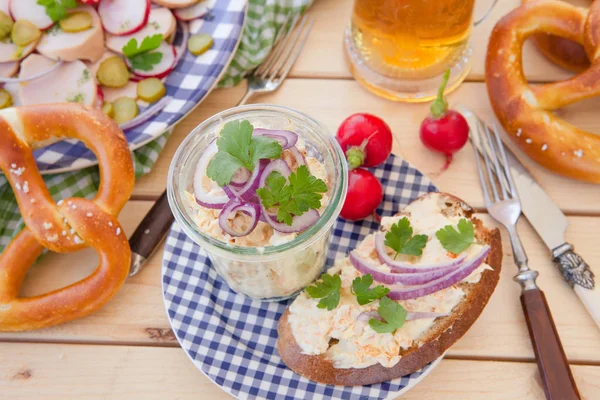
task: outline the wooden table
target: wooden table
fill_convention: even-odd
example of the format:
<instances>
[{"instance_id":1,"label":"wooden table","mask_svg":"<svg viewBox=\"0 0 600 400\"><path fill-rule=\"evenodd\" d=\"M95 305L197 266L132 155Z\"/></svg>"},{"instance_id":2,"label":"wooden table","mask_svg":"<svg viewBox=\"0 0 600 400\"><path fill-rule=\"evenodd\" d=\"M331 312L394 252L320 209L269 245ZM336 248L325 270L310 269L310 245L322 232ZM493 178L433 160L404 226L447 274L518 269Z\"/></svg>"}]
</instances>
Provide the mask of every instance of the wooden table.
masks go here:
<instances>
[{"instance_id":1,"label":"wooden table","mask_svg":"<svg viewBox=\"0 0 600 400\"><path fill-rule=\"evenodd\" d=\"M115 299L94 315L53 328L28 333L0 334L0 399L111 399L115 398L172 399L225 399L230 398L195 368L178 345L169 325L163 304L160 283L162 247L141 273L128 280ZM278 92L251 99L256 102L273 103L298 109L321 121L333 132L345 117L355 112L370 112L387 120L396 137L394 151L430 176L440 189L457 195L483 211L482 197L476 174L472 148L468 146L458 154L449 170L439 175L433 175L443 165L443 157L425 150L418 138L419 123L428 111L428 105L399 104L380 99L363 90L351 77L343 59L342 34L350 16L352 0L317 0L310 12L316 19L315 26L302 55L291 75ZM519 299L519 286L510 279L516 271L509 246L505 245L505 260L499 285L483 314L466 335L452 347L437 369L404 397L408 399L543 399L543 394ZM561 338L581 394L588 399L600 399L600 332L550 260L548 251L525 219L520 222L520 232L533 268L540 270L539 283L546 293ZM600 187L565 179L548 172L521 157L542 185L567 214L570 224L566 237L600 275ZM169 163L178 145L190 130L209 116L235 105L244 93L244 84L234 88L215 91L199 108L178 125L152 172L137 182L132 198L119 217L129 235L165 187ZM23 295L34 295L79 280L95 269L97 257L91 250L69 255L50 254L30 270ZM493 117L483 81L483 61L489 33L497 20L519 4L519 0L502 0L486 22L474 30L474 66L468 80L449 99L451 104L464 103L491 122ZM550 81L565 78L570 74L549 63L530 46L525 46L526 72L531 81ZM562 110L560 116L588 130L600 132L599 100L590 100ZM493 225L489 217L482 213L483 220Z\"/></svg>"}]
</instances>

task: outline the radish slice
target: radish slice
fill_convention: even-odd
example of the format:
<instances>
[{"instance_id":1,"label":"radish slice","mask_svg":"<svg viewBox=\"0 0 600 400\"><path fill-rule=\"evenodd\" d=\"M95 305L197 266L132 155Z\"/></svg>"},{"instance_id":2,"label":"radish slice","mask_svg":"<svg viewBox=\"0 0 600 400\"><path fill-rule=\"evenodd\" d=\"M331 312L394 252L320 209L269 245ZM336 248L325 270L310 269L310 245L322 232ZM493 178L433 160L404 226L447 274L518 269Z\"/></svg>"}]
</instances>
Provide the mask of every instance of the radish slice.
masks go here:
<instances>
[{"instance_id":1,"label":"radish slice","mask_svg":"<svg viewBox=\"0 0 600 400\"><path fill-rule=\"evenodd\" d=\"M172 9L183 8L188 7L197 2L199 1L197 0L153 0L156 4Z\"/></svg>"},{"instance_id":2,"label":"radish slice","mask_svg":"<svg viewBox=\"0 0 600 400\"><path fill-rule=\"evenodd\" d=\"M0 42L0 63L4 63L21 60L26 57L34 51L39 41L36 41L23 48L10 42Z\"/></svg>"},{"instance_id":3,"label":"radish slice","mask_svg":"<svg viewBox=\"0 0 600 400\"><path fill-rule=\"evenodd\" d=\"M51 29L44 34L37 48L38 52L47 57L55 60L60 59L64 61L88 60L93 62L101 58L105 52L104 41L104 33L100 19L94 7L90 6L81 6L72 10L75 12L85 12L91 15L92 19L92 27L83 31L70 33L57 29Z\"/></svg>"},{"instance_id":4,"label":"radish slice","mask_svg":"<svg viewBox=\"0 0 600 400\"><path fill-rule=\"evenodd\" d=\"M171 72L174 67L176 55L176 50L173 46L163 41L159 47L152 52L159 52L163 54L161 61L153 66L151 70L147 71L135 69L130 65L130 67L135 75L142 78L146 78L155 77L160 79L166 76Z\"/></svg>"},{"instance_id":5,"label":"radish slice","mask_svg":"<svg viewBox=\"0 0 600 400\"><path fill-rule=\"evenodd\" d=\"M121 53L124 46L134 37L137 41L138 45L142 42L144 38L158 34L162 34L165 39L169 37L175 32L176 26L176 20L171 11L165 8L151 8L147 24L140 30L132 34L123 36L119 36L108 34L106 36L106 47L114 52Z\"/></svg>"},{"instance_id":6,"label":"radish slice","mask_svg":"<svg viewBox=\"0 0 600 400\"><path fill-rule=\"evenodd\" d=\"M10 0L0 0L0 12L2 12L12 17L10 13L10 9L9 4Z\"/></svg>"},{"instance_id":7,"label":"radish slice","mask_svg":"<svg viewBox=\"0 0 600 400\"><path fill-rule=\"evenodd\" d=\"M76 102L89 106L94 106L97 96L97 85L86 65L80 61L64 62L61 66L44 76L39 78L33 83L20 83L20 97L24 105L43 104L65 102ZM19 78L31 77L47 70L55 65L56 61L37 54L32 54L21 63Z\"/></svg>"},{"instance_id":8,"label":"radish slice","mask_svg":"<svg viewBox=\"0 0 600 400\"><path fill-rule=\"evenodd\" d=\"M144 28L148 21L151 8L150 0L103 0L98 7L98 12L102 21L102 25L107 32L116 35L127 35L132 34Z\"/></svg>"},{"instance_id":9,"label":"radish slice","mask_svg":"<svg viewBox=\"0 0 600 400\"><path fill-rule=\"evenodd\" d=\"M184 21L190 21L195 19L200 18L207 14L214 5L217 0L204 0L185 8L181 8L174 10L174 14L177 19Z\"/></svg>"},{"instance_id":10,"label":"radish slice","mask_svg":"<svg viewBox=\"0 0 600 400\"><path fill-rule=\"evenodd\" d=\"M39 29L44 30L50 28L54 23L50 17L46 13L46 8L43 6L38 4L37 0L11 0L9 3L10 14L13 20L26 20L37 26Z\"/></svg>"}]
</instances>

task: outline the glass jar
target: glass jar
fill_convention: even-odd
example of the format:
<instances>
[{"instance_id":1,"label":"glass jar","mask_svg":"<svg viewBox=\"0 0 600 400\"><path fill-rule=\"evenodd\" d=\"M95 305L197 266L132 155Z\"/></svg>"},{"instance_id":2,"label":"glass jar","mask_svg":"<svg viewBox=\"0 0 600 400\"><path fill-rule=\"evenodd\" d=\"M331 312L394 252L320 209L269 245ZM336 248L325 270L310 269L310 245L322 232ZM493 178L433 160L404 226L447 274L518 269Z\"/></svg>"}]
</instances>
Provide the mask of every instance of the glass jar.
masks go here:
<instances>
[{"instance_id":1,"label":"glass jar","mask_svg":"<svg viewBox=\"0 0 600 400\"><path fill-rule=\"evenodd\" d=\"M215 269L234 291L256 299L271 301L279 301L292 297L319 277L325 265L333 227L343 205L347 190L347 165L344 154L334 136L321 124L304 114L285 107L258 104L236 107L222 112L208 119L194 129L180 145L170 165L167 186L169 204L177 222L191 239L206 251ZM235 245L218 239L202 231L194 221L195 204L190 201L189 193L193 193L193 178L198 160L210 142L216 138L224 124L236 120L248 120L255 128L284 129L296 132L304 142L308 154L321 162L325 168L329 184L329 201L316 224L299 234L289 242L266 247L247 247Z\"/></svg>"}]
</instances>

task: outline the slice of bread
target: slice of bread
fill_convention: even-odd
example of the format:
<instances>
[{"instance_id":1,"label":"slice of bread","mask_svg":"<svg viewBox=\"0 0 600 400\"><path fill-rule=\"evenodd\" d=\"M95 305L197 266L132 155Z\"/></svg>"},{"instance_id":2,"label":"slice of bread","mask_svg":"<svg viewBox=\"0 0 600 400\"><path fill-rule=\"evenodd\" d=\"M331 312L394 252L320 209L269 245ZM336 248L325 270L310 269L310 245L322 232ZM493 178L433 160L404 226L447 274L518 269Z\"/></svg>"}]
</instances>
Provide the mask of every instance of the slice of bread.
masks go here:
<instances>
[{"instance_id":1,"label":"slice of bread","mask_svg":"<svg viewBox=\"0 0 600 400\"><path fill-rule=\"evenodd\" d=\"M486 262L493 269L484 271L478 283L470 283L462 282L457 285L466 293L464 299L454 307L450 316L437 318L432 326L418 338L423 343L420 347L415 344L409 349L400 351L401 359L394 367L387 368L378 363L365 368L335 368L333 363L322 354L316 355L305 355L296 341L288 321L289 309L282 315L278 325L278 350L285 364L295 372L312 380L332 385L366 385L391 380L415 372L442 355L452 345L463 336L479 316L492 294L498 282L501 268L502 256L501 236L498 229L489 230L484 227L481 221L473 217L474 210L464 202L456 197L443 193L428 193L413 201L418 202L429 196L439 196L438 204L442 204L442 212L467 218L473 222L477 241L492 246ZM407 214L401 211L399 215Z\"/></svg>"}]
</instances>

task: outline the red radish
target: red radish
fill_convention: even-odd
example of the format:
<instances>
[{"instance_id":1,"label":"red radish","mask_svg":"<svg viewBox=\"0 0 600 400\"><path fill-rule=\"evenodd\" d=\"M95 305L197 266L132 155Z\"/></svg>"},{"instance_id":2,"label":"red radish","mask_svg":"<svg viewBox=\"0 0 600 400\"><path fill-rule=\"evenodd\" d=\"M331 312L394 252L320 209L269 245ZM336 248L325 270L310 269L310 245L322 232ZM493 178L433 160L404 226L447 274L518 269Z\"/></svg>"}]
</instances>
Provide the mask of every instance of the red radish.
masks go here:
<instances>
[{"instance_id":1,"label":"red radish","mask_svg":"<svg viewBox=\"0 0 600 400\"><path fill-rule=\"evenodd\" d=\"M214 6L215 0L203 0L188 7L175 9L173 12L176 18L182 21L190 21L195 19L200 18L207 14L210 9Z\"/></svg>"},{"instance_id":2,"label":"red radish","mask_svg":"<svg viewBox=\"0 0 600 400\"><path fill-rule=\"evenodd\" d=\"M122 49L131 39L135 38L139 45L143 40L144 38L158 34L162 34L165 40L175 33L176 27L176 20L172 13L169 9L160 7L156 8L151 8L147 24L140 30L130 35L122 36L107 34L105 38L105 43L106 47L114 52L122 54Z\"/></svg>"},{"instance_id":3,"label":"red radish","mask_svg":"<svg viewBox=\"0 0 600 400\"><path fill-rule=\"evenodd\" d=\"M428 148L446 155L446 162L441 170L443 171L448 168L453 158L453 154L462 148L467 142L469 135L469 127L464 117L458 112L454 110L448 109L448 104L443 94L451 72L449 70L444 73L442 84L439 89L437 98L431 105L431 115L424 119L420 128L420 138L424 145Z\"/></svg>"},{"instance_id":4,"label":"red radish","mask_svg":"<svg viewBox=\"0 0 600 400\"><path fill-rule=\"evenodd\" d=\"M163 41L157 49L151 52L159 52L163 54L161 61L157 64L153 65L152 69L149 71L139 70L133 69L128 60L128 65L132 70L135 75L141 78L146 78L155 77L160 79L167 76L171 72L174 67L176 55L176 50L174 46Z\"/></svg>"},{"instance_id":5,"label":"red radish","mask_svg":"<svg viewBox=\"0 0 600 400\"><path fill-rule=\"evenodd\" d=\"M104 28L107 32L117 36L128 35L139 31L146 26L149 17L151 6L150 0L103 0L98 7L98 11Z\"/></svg>"},{"instance_id":6,"label":"red radish","mask_svg":"<svg viewBox=\"0 0 600 400\"><path fill-rule=\"evenodd\" d=\"M383 199L383 189L381 184L377 178L369 171L361 168L357 168L349 171L347 197L340 213L341 217L347 220L359 220L365 218L373 213L379 205Z\"/></svg>"},{"instance_id":7,"label":"red radish","mask_svg":"<svg viewBox=\"0 0 600 400\"><path fill-rule=\"evenodd\" d=\"M9 6L10 14L13 20L26 20L37 26L39 29L44 30L50 28L54 23L50 17L46 13L46 8L43 6L38 4L37 0L9 0Z\"/></svg>"},{"instance_id":8,"label":"red radish","mask_svg":"<svg viewBox=\"0 0 600 400\"><path fill-rule=\"evenodd\" d=\"M101 0L79 0L80 3L87 5L95 5L99 4Z\"/></svg>"},{"instance_id":9,"label":"red radish","mask_svg":"<svg viewBox=\"0 0 600 400\"><path fill-rule=\"evenodd\" d=\"M361 166L370 167L376 166L384 162L389 156L391 152L393 139L391 131L389 127L382 119L370 114L359 113L351 115L342 122L337 132L337 139L346 155L351 169Z\"/></svg>"},{"instance_id":10,"label":"red radish","mask_svg":"<svg viewBox=\"0 0 600 400\"><path fill-rule=\"evenodd\" d=\"M104 94L102 89L100 85L98 85L97 88L97 93L95 107L97 108L101 108L104 102Z\"/></svg>"}]
</instances>

